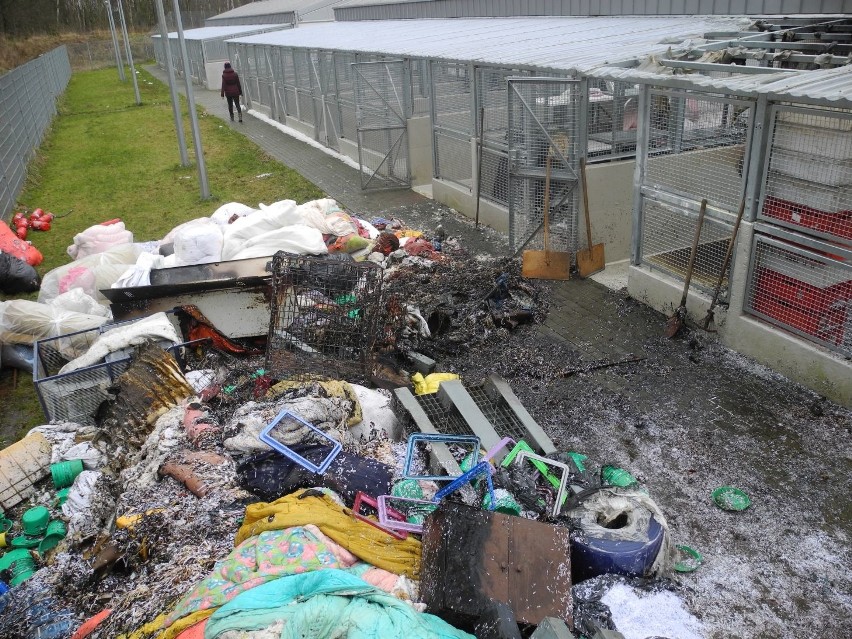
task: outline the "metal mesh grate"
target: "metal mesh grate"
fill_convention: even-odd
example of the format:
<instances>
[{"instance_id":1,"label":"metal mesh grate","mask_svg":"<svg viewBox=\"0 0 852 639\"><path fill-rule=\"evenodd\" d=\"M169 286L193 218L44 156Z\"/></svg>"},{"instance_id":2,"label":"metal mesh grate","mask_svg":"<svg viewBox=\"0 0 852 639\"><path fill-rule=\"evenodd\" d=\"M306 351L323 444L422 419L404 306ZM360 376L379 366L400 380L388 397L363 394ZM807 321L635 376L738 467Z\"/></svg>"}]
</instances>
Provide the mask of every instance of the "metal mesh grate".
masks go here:
<instances>
[{"instance_id":1,"label":"metal mesh grate","mask_svg":"<svg viewBox=\"0 0 852 639\"><path fill-rule=\"evenodd\" d=\"M429 78L429 64L427 60L420 59L410 61L411 95L412 115L427 115L431 113L430 95L431 85Z\"/></svg>"},{"instance_id":2,"label":"metal mesh grate","mask_svg":"<svg viewBox=\"0 0 852 639\"><path fill-rule=\"evenodd\" d=\"M102 402L109 398L107 390L118 376L126 370L131 359L127 357L112 362L95 365L62 375L58 375L34 381L47 419L52 422L71 422L83 424L93 423L95 414Z\"/></svg>"},{"instance_id":3,"label":"metal mesh grate","mask_svg":"<svg viewBox=\"0 0 852 639\"><path fill-rule=\"evenodd\" d=\"M773 239L757 235L754 240L752 265L746 298L746 311L810 340L824 345L847 356L852 355L852 264Z\"/></svg>"},{"instance_id":4,"label":"metal mesh grate","mask_svg":"<svg viewBox=\"0 0 852 639\"><path fill-rule=\"evenodd\" d=\"M523 425L507 406L501 402L494 402L482 386L466 388L477 406L488 419L500 437L510 437L518 441L526 437L526 430Z\"/></svg>"},{"instance_id":5,"label":"metal mesh grate","mask_svg":"<svg viewBox=\"0 0 852 639\"><path fill-rule=\"evenodd\" d=\"M267 354L267 369L276 377L296 378L310 376L320 376L353 381L370 379L373 361L372 349L377 328L378 315L381 309L382 268L368 262L358 263L328 257L324 258L290 255L279 251L274 257L272 263L273 298Z\"/></svg>"},{"instance_id":6,"label":"metal mesh grate","mask_svg":"<svg viewBox=\"0 0 852 639\"><path fill-rule=\"evenodd\" d=\"M436 393L415 396L418 402L431 422L441 434L452 435L469 435L473 433L463 418L455 411L445 409L437 398Z\"/></svg>"},{"instance_id":7,"label":"metal mesh grate","mask_svg":"<svg viewBox=\"0 0 852 639\"><path fill-rule=\"evenodd\" d=\"M773 130L764 187L764 193L761 217L793 227L806 230L812 234L852 244L852 118L847 114L823 111L796 109L776 109L773 113Z\"/></svg>"},{"instance_id":8,"label":"metal mesh grate","mask_svg":"<svg viewBox=\"0 0 852 639\"><path fill-rule=\"evenodd\" d=\"M436 177L463 185L472 188L473 168L471 162L471 147L469 139L459 137L455 135L435 130L435 146L436 164L435 169Z\"/></svg>"},{"instance_id":9,"label":"metal mesh grate","mask_svg":"<svg viewBox=\"0 0 852 639\"><path fill-rule=\"evenodd\" d=\"M510 241L511 249L516 252L524 248L539 248L543 246L544 195L549 195L550 249L557 251L576 251L578 160L577 132L579 125L579 83L571 80L530 79L526 80L514 79L509 81L509 185ZM548 163L551 168L549 182L546 176Z\"/></svg>"},{"instance_id":10,"label":"metal mesh grate","mask_svg":"<svg viewBox=\"0 0 852 639\"><path fill-rule=\"evenodd\" d=\"M735 212L739 206L743 191L744 152L749 135L752 107L750 103L723 99L696 93L650 91L649 156L643 181L648 186L687 197L696 201L706 198L711 205Z\"/></svg>"},{"instance_id":11,"label":"metal mesh grate","mask_svg":"<svg viewBox=\"0 0 852 639\"><path fill-rule=\"evenodd\" d=\"M588 156L591 161L620 158L635 155L638 124L638 89L637 85L620 82L589 79L589 110L587 118L588 140Z\"/></svg>"},{"instance_id":12,"label":"metal mesh grate","mask_svg":"<svg viewBox=\"0 0 852 639\"><path fill-rule=\"evenodd\" d=\"M481 181L481 197L508 207L508 150L496 151L484 146L482 154Z\"/></svg>"},{"instance_id":13,"label":"metal mesh grate","mask_svg":"<svg viewBox=\"0 0 852 639\"><path fill-rule=\"evenodd\" d=\"M661 270L683 280L686 272L698 218L697 211L688 211L644 198L643 203L642 243L642 264ZM709 292L715 288L732 232L732 225L705 214L693 270L691 285ZM727 274L723 280L723 291L727 289Z\"/></svg>"}]
</instances>

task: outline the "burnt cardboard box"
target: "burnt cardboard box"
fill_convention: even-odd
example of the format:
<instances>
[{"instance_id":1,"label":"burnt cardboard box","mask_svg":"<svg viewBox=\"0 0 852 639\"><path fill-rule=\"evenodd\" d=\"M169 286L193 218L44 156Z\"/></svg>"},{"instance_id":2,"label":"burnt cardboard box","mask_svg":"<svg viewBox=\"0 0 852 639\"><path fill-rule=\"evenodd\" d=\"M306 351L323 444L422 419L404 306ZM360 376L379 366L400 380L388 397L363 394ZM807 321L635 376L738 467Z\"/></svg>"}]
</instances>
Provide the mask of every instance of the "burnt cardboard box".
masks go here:
<instances>
[{"instance_id":1,"label":"burnt cardboard box","mask_svg":"<svg viewBox=\"0 0 852 639\"><path fill-rule=\"evenodd\" d=\"M538 625L545 617L557 617L572 626L571 613L572 609L569 531L565 528L517 517L487 511L457 503L445 502L425 519L423 537L421 595L429 611L460 627L471 628L482 612L495 601L506 603L513 612L518 623Z\"/></svg>"}]
</instances>

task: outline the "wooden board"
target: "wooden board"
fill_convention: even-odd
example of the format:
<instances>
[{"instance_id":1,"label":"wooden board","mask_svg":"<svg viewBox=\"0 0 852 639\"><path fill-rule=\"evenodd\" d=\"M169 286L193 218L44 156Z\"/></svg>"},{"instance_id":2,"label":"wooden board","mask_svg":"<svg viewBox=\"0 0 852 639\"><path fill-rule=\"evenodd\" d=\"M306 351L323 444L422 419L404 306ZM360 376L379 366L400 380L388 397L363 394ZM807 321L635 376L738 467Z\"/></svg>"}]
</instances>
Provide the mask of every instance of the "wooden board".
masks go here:
<instances>
[{"instance_id":1,"label":"wooden board","mask_svg":"<svg viewBox=\"0 0 852 639\"><path fill-rule=\"evenodd\" d=\"M49 441L40 433L34 433L0 451L0 508L6 510L18 504L34 492L34 484L49 474L52 447Z\"/></svg>"},{"instance_id":2,"label":"wooden board","mask_svg":"<svg viewBox=\"0 0 852 639\"><path fill-rule=\"evenodd\" d=\"M445 503L426 518L423 537L421 595L429 611L462 628L471 629L483 611L495 601L508 604L519 623L537 624L547 617L557 617L571 624L571 594L569 529L486 511L456 503Z\"/></svg>"}]
</instances>

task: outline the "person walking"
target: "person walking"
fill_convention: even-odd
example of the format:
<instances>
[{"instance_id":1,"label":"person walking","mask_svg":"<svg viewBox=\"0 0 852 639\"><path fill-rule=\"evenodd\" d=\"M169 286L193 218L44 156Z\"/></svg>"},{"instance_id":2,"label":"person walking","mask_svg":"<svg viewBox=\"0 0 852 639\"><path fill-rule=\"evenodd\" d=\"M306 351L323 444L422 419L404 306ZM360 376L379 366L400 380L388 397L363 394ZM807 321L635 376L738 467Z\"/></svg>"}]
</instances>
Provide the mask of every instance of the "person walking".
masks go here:
<instances>
[{"instance_id":1,"label":"person walking","mask_svg":"<svg viewBox=\"0 0 852 639\"><path fill-rule=\"evenodd\" d=\"M228 61L224 65L224 70L222 76L221 97L226 98L231 122L234 120L234 105L236 105L239 121L242 122L242 115L239 97L243 95L239 77Z\"/></svg>"}]
</instances>

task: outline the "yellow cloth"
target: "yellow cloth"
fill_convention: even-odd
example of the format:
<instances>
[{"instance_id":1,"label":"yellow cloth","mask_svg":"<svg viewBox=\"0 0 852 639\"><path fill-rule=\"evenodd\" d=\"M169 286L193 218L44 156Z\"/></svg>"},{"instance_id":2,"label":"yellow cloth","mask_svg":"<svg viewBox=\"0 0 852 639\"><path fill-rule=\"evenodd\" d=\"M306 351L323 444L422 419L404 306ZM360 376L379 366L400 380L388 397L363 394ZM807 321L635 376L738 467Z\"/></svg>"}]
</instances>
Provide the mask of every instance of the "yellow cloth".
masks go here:
<instances>
[{"instance_id":1,"label":"yellow cloth","mask_svg":"<svg viewBox=\"0 0 852 639\"><path fill-rule=\"evenodd\" d=\"M416 238L423 237L423 232L414 230L398 230L393 233L399 238L403 238L407 237Z\"/></svg>"},{"instance_id":2,"label":"yellow cloth","mask_svg":"<svg viewBox=\"0 0 852 639\"><path fill-rule=\"evenodd\" d=\"M354 389L348 382L341 380L326 380L317 376L309 381L291 381L285 380L277 383L268 390L265 396L266 399L274 399L286 392L293 389L300 388L306 385L317 383L325 392L327 397L334 397L346 399L353 403L353 414L347 421L347 426L350 427L360 423L363 419L362 411L360 403Z\"/></svg>"},{"instance_id":3,"label":"yellow cloth","mask_svg":"<svg viewBox=\"0 0 852 639\"><path fill-rule=\"evenodd\" d=\"M420 373L416 373L410 377L415 387L415 394L419 395L435 393L437 392L441 382L452 380L459 379L459 375L451 373L431 373L425 377Z\"/></svg>"},{"instance_id":4,"label":"yellow cloth","mask_svg":"<svg viewBox=\"0 0 852 639\"><path fill-rule=\"evenodd\" d=\"M173 639L186 629L211 616L219 608L212 608L199 611L190 614L180 619L164 630L163 626L169 612L160 614L154 619L128 634L119 635L118 639L147 639L150 637L157 637L157 639Z\"/></svg>"},{"instance_id":5,"label":"yellow cloth","mask_svg":"<svg viewBox=\"0 0 852 639\"><path fill-rule=\"evenodd\" d=\"M403 540L399 540L371 525L358 520L351 516L352 511L339 505L326 495L298 498L305 491L298 491L270 503L262 502L247 506L243 525L239 529L234 542L235 547L249 537L267 530L275 530L314 524L327 536L363 561L393 573L405 575L414 579L419 579L421 558L421 542L410 536Z\"/></svg>"}]
</instances>

